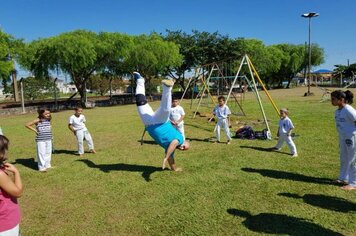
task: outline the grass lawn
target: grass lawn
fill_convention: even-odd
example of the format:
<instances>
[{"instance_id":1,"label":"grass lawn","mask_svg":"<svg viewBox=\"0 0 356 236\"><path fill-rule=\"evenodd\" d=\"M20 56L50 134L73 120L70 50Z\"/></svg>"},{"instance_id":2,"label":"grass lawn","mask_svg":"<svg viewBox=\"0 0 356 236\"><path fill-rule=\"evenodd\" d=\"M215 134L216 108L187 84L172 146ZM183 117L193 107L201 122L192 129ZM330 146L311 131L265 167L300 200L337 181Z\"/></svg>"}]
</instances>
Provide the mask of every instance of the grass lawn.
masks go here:
<instances>
[{"instance_id":1,"label":"grass lawn","mask_svg":"<svg viewBox=\"0 0 356 236\"><path fill-rule=\"evenodd\" d=\"M192 140L191 150L184 152L176 151L176 163L185 171L178 173L160 170L164 150L154 143L146 133L144 145L140 145L143 126L138 116L135 105L131 105L89 109L84 111L87 121L87 126L93 137L97 154L86 153L83 159L75 155L76 139L67 127L67 120L74 111L64 111L52 114L53 120L54 145L57 153L52 156L53 169L45 173L38 172L34 159L36 154L34 134L24 127L25 123L36 118L36 113L17 116L2 116L0 125L10 141L9 161L14 163L20 171L25 187L24 194L19 201L23 216L21 224L22 235L235 235L281 234L288 235L356 235L356 191L349 192L342 190L332 182L339 175L338 140L334 120L334 107L328 102L320 103L322 91L312 86L315 96L303 97L306 87L299 88L270 91L278 107L288 107L295 126L295 141L300 157L290 158L288 147L284 146L281 152L272 152L265 150L275 145L277 141L245 140L234 139L230 145L212 143L214 124L203 117L192 119L191 115L195 108L190 109L190 100L185 100L182 104L186 111L185 128L187 138ZM256 131L264 129L259 121L262 117L253 93L249 92L243 102L243 108L247 117L233 117L234 130L242 124L251 124ZM263 102L274 139L277 130L278 116L264 94ZM200 109L201 113L212 110L212 106ZM157 107L159 103L155 102L152 106Z\"/></svg>"}]
</instances>

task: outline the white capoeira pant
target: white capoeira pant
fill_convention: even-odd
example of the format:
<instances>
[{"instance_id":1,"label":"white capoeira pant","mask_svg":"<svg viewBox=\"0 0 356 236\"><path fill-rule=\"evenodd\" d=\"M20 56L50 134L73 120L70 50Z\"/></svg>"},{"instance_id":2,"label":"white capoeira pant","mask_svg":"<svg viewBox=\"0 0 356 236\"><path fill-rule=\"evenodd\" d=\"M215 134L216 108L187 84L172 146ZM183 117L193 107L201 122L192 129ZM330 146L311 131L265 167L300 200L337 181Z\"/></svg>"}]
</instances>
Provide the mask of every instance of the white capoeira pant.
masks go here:
<instances>
[{"instance_id":1,"label":"white capoeira pant","mask_svg":"<svg viewBox=\"0 0 356 236\"><path fill-rule=\"evenodd\" d=\"M182 122L175 126L175 127L182 135L184 140L185 140L184 129L184 122Z\"/></svg>"},{"instance_id":2,"label":"white capoeira pant","mask_svg":"<svg viewBox=\"0 0 356 236\"><path fill-rule=\"evenodd\" d=\"M297 152L296 146L292 139L292 137L285 133L281 133L280 135L279 133L279 137L277 145L274 147L279 150L281 149L284 142L286 142L290 150L291 154L296 154Z\"/></svg>"},{"instance_id":3,"label":"white capoeira pant","mask_svg":"<svg viewBox=\"0 0 356 236\"><path fill-rule=\"evenodd\" d=\"M0 236L18 236L20 235L20 231L19 224L17 224L14 228L1 232L0 231Z\"/></svg>"},{"instance_id":4,"label":"white capoeira pant","mask_svg":"<svg viewBox=\"0 0 356 236\"><path fill-rule=\"evenodd\" d=\"M339 180L342 180L349 183L349 185L356 187L356 148L355 144L356 140L356 134L355 134L350 137L346 137L342 135L339 136L340 156L340 169Z\"/></svg>"},{"instance_id":5,"label":"white capoeira pant","mask_svg":"<svg viewBox=\"0 0 356 236\"><path fill-rule=\"evenodd\" d=\"M52 140L46 140L44 141L36 141L37 157L38 165L38 169L40 170L44 170L51 167L51 163L52 145Z\"/></svg>"},{"instance_id":6,"label":"white capoeira pant","mask_svg":"<svg viewBox=\"0 0 356 236\"><path fill-rule=\"evenodd\" d=\"M76 130L76 135L78 147L78 154L84 154L84 140L86 140L90 151L94 149L94 144L91 136L89 132L85 127L84 129L78 130Z\"/></svg>"},{"instance_id":7,"label":"white capoeira pant","mask_svg":"<svg viewBox=\"0 0 356 236\"><path fill-rule=\"evenodd\" d=\"M137 106L138 112L142 121L143 122L145 126L151 126L149 125L159 124L167 122L169 118L172 101L171 95L172 87L168 87L163 85L162 97L161 99L160 106L155 112L147 102L146 104ZM137 79L136 82L137 83L136 90L136 96L141 95L145 96L145 81L142 77L142 79Z\"/></svg>"},{"instance_id":8,"label":"white capoeira pant","mask_svg":"<svg viewBox=\"0 0 356 236\"><path fill-rule=\"evenodd\" d=\"M217 140L218 141L220 142L220 132L221 128L223 128L225 132L226 136L229 141L231 140L231 136L229 128L229 126L227 118L220 118L217 123L215 127L215 129Z\"/></svg>"}]
</instances>

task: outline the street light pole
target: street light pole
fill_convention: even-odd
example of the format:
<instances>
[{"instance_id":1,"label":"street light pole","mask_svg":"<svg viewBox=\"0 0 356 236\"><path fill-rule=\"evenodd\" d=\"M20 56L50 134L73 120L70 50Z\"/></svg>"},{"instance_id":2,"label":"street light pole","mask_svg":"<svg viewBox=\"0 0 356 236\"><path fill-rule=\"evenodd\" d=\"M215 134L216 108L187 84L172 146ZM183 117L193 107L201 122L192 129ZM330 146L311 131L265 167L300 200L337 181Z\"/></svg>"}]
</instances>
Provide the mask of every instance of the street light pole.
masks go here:
<instances>
[{"instance_id":1,"label":"street light pole","mask_svg":"<svg viewBox=\"0 0 356 236\"><path fill-rule=\"evenodd\" d=\"M308 87L307 96L310 95L311 95L310 89L311 81L311 18L319 16L319 14L314 12L309 12L311 13L306 13L301 15L302 17L307 18L308 18L308 45L309 43L308 52L308 76L307 85Z\"/></svg>"},{"instance_id":2,"label":"street light pole","mask_svg":"<svg viewBox=\"0 0 356 236\"><path fill-rule=\"evenodd\" d=\"M20 86L21 98L21 102L22 112L23 114L26 113L25 107L24 96L23 80L23 78L21 78L20 81Z\"/></svg>"}]
</instances>

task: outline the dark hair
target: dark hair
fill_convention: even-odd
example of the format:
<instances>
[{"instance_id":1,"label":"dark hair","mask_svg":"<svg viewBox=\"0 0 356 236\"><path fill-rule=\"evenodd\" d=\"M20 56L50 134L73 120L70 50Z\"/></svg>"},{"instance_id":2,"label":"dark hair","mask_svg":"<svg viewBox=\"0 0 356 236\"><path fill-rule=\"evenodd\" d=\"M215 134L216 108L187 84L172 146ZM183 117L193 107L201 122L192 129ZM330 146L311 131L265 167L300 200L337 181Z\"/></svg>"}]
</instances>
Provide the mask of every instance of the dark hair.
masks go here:
<instances>
[{"instance_id":1,"label":"dark hair","mask_svg":"<svg viewBox=\"0 0 356 236\"><path fill-rule=\"evenodd\" d=\"M224 96L220 96L219 95L218 100L222 100L225 101L225 97Z\"/></svg>"},{"instance_id":2,"label":"dark hair","mask_svg":"<svg viewBox=\"0 0 356 236\"><path fill-rule=\"evenodd\" d=\"M74 110L77 111L80 109L84 109L80 106L76 106Z\"/></svg>"},{"instance_id":3,"label":"dark hair","mask_svg":"<svg viewBox=\"0 0 356 236\"><path fill-rule=\"evenodd\" d=\"M49 111L49 109L45 108L40 108L38 111L38 118L41 120L46 118L43 116L43 115L45 111ZM50 121L51 120L51 116L47 119Z\"/></svg>"},{"instance_id":4,"label":"dark hair","mask_svg":"<svg viewBox=\"0 0 356 236\"><path fill-rule=\"evenodd\" d=\"M176 96L172 96L172 101L177 100L178 100L180 99Z\"/></svg>"},{"instance_id":5,"label":"dark hair","mask_svg":"<svg viewBox=\"0 0 356 236\"><path fill-rule=\"evenodd\" d=\"M354 96L352 92L348 90L344 92L345 91L340 90L336 90L331 93L331 97L333 97L339 100L344 99L345 103L350 104L354 103L353 102L353 98Z\"/></svg>"},{"instance_id":6,"label":"dark hair","mask_svg":"<svg viewBox=\"0 0 356 236\"><path fill-rule=\"evenodd\" d=\"M0 135L0 167L2 167L4 163L4 162L6 159L6 151L8 150L9 142L8 138L4 137L6 136Z\"/></svg>"}]
</instances>

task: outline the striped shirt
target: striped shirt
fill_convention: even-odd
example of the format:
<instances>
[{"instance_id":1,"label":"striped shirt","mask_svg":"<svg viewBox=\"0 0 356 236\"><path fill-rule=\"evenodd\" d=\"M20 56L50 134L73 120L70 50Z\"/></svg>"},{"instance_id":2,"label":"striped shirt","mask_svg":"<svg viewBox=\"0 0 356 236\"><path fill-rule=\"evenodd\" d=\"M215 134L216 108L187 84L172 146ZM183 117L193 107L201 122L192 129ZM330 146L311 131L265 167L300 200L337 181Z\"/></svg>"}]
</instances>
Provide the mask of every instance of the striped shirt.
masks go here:
<instances>
[{"instance_id":1,"label":"striped shirt","mask_svg":"<svg viewBox=\"0 0 356 236\"><path fill-rule=\"evenodd\" d=\"M37 134L38 133L36 137L36 141L43 141L52 140L51 122L47 120L42 119L42 120L38 121L40 122L36 125Z\"/></svg>"}]
</instances>

